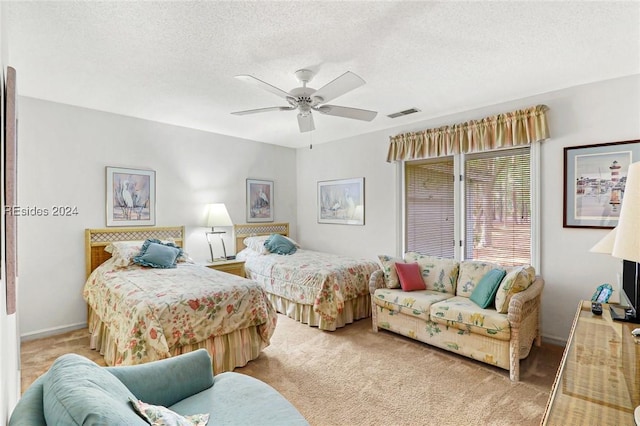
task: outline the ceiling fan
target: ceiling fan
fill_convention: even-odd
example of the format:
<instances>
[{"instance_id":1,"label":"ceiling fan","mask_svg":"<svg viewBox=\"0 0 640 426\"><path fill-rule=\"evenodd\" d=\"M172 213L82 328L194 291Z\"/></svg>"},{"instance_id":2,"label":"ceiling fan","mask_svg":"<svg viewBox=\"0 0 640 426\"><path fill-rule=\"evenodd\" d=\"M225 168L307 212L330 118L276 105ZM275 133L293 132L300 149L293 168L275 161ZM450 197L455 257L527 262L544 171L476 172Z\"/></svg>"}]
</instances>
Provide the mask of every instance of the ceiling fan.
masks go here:
<instances>
[{"instance_id":1,"label":"ceiling fan","mask_svg":"<svg viewBox=\"0 0 640 426\"><path fill-rule=\"evenodd\" d=\"M236 75L237 79L251 83L284 99L288 102L289 106L278 106L233 112L236 115L242 115L273 111L283 111L298 110L298 123L300 132L307 132L315 129L312 111L316 111L323 114L359 120L372 121L378 112L368 110L334 105L327 105L326 103L352 90L365 84L364 80L356 74L348 71L317 90L306 86L312 80L314 73L307 69L300 69L294 73L303 86L295 88L288 92L282 90L251 75Z\"/></svg>"}]
</instances>

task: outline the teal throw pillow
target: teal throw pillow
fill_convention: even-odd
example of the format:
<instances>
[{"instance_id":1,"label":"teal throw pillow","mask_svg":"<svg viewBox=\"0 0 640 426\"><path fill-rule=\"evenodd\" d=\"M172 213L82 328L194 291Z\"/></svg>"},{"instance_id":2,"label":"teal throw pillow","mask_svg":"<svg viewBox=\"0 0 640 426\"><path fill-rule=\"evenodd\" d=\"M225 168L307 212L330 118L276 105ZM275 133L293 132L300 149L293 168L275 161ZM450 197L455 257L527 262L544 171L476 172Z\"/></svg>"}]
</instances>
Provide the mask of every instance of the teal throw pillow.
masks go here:
<instances>
[{"instance_id":1,"label":"teal throw pillow","mask_svg":"<svg viewBox=\"0 0 640 426\"><path fill-rule=\"evenodd\" d=\"M282 255L289 255L294 254L297 250L293 242L283 236L279 234L272 234L264 243L265 248L270 252Z\"/></svg>"},{"instance_id":2,"label":"teal throw pillow","mask_svg":"<svg viewBox=\"0 0 640 426\"><path fill-rule=\"evenodd\" d=\"M135 399L134 394L112 374L92 361L82 356L75 354L67 354L58 358L50 367L43 385L43 407L46 424L54 425L149 425L139 417L129 403L129 399Z\"/></svg>"},{"instance_id":3,"label":"teal throw pillow","mask_svg":"<svg viewBox=\"0 0 640 426\"><path fill-rule=\"evenodd\" d=\"M475 303L482 308L486 308L494 302L497 290L502 280L506 276L506 271L501 269L492 269L483 276L475 287L470 296L470 299Z\"/></svg>"},{"instance_id":4,"label":"teal throw pillow","mask_svg":"<svg viewBox=\"0 0 640 426\"><path fill-rule=\"evenodd\" d=\"M147 239L144 243L139 254L133 258L133 262L138 265L156 268L175 268L178 257L182 255L183 251L172 242L164 243L156 239Z\"/></svg>"}]
</instances>

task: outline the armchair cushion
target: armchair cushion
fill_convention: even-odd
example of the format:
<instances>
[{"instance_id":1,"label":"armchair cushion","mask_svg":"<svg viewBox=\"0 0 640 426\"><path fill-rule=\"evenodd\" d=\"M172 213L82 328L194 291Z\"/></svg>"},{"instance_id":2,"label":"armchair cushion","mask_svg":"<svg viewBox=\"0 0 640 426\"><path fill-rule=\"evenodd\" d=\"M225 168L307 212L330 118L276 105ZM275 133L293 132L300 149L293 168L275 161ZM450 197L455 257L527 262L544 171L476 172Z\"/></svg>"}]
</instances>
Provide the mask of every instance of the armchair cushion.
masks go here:
<instances>
[{"instance_id":1,"label":"armchair cushion","mask_svg":"<svg viewBox=\"0 0 640 426\"><path fill-rule=\"evenodd\" d=\"M495 301L495 307L498 312L503 313L507 313L509 308L510 301L513 295L527 289L533 282L535 278L535 269L531 266L518 266L507 272L507 273L497 290Z\"/></svg>"},{"instance_id":2,"label":"armchair cushion","mask_svg":"<svg viewBox=\"0 0 640 426\"><path fill-rule=\"evenodd\" d=\"M127 387L114 376L91 360L76 354L67 354L58 358L49 369L43 388L43 394L44 416L47 423L52 425L67 424L89 425L110 424L147 425L135 412L128 400L135 397Z\"/></svg>"}]
</instances>

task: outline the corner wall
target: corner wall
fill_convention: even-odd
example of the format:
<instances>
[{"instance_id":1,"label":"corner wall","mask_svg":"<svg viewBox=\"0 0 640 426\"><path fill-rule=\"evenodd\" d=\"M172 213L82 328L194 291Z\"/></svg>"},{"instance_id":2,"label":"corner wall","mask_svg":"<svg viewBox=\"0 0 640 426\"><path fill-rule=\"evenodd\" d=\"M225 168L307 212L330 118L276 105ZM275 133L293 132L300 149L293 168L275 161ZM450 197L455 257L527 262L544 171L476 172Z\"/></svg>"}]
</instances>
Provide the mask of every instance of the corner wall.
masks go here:
<instances>
[{"instance_id":1,"label":"corner wall","mask_svg":"<svg viewBox=\"0 0 640 426\"><path fill-rule=\"evenodd\" d=\"M397 165L385 163L390 136L400 133L448 125L545 103L550 109L548 113L551 138L542 144L541 155L541 268L539 272L546 281L543 297L542 333L546 340L557 343L566 341L579 301L590 298L596 287L603 282L609 282L616 288L616 274L621 271L621 262L609 256L589 253L589 249L606 234L608 230L581 228L563 228L563 151L565 147L627 140L640 139L640 74L622 78L574 87L412 124L400 125L390 131L376 132L335 142L297 149L298 215L298 239L303 246L312 249L366 257L376 259L378 254L396 254L402 251L398 201L401 194ZM316 181L365 176L365 226L318 224L316 209ZM390 120L382 110L377 120Z\"/></svg>"}]
</instances>

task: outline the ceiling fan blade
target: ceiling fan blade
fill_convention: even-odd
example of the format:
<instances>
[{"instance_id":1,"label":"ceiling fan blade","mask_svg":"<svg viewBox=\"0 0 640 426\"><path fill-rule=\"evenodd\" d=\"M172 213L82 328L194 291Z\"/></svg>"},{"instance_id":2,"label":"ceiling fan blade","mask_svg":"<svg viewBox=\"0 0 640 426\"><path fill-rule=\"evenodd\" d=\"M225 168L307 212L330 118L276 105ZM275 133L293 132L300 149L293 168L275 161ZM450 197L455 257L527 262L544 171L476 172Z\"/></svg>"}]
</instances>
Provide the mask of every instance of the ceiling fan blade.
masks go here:
<instances>
[{"instance_id":1,"label":"ceiling fan blade","mask_svg":"<svg viewBox=\"0 0 640 426\"><path fill-rule=\"evenodd\" d=\"M290 97L288 93L272 85L254 77L250 75L236 75L235 78L255 85L282 98L286 99Z\"/></svg>"},{"instance_id":2,"label":"ceiling fan blade","mask_svg":"<svg viewBox=\"0 0 640 426\"><path fill-rule=\"evenodd\" d=\"M376 111L373 111L355 108L338 106L334 105L323 105L313 109L324 114L366 121L371 121L376 117L377 113Z\"/></svg>"},{"instance_id":3,"label":"ceiling fan blade","mask_svg":"<svg viewBox=\"0 0 640 426\"><path fill-rule=\"evenodd\" d=\"M298 117L298 121L300 132L306 132L315 130L313 118L312 114L310 113L305 116L299 113L297 117Z\"/></svg>"},{"instance_id":4,"label":"ceiling fan blade","mask_svg":"<svg viewBox=\"0 0 640 426\"><path fill-rule=\"evenodd\" d=\"M278 106L274 107L269 107L256 109L248 110L233 112L230 114L239 115L245 115L264 112L275 111L286 111L295 109L295 107L291 106Z\"/></svg>"},{"instance_id":5,"label":"ceiling fan blade","mask_svg":"<svg viewBox=\"0 0 640 426\"><path fill-rule=\"evenodd\" d=\"M323 99L317 103L322 103L327 102L365 84L365 81L357 75L349 71L348 71L314 92L312 96L317 98L321 98Z\"/></svg>"}]
</instances>

